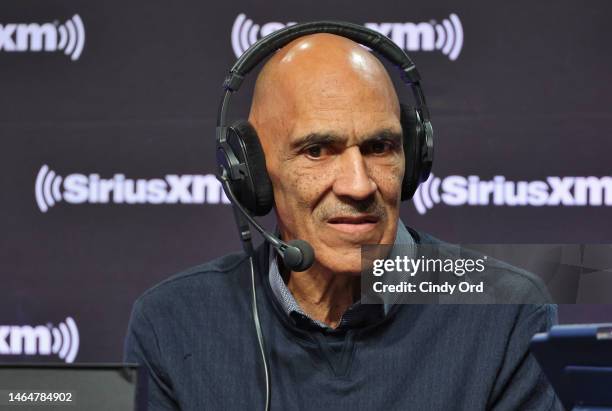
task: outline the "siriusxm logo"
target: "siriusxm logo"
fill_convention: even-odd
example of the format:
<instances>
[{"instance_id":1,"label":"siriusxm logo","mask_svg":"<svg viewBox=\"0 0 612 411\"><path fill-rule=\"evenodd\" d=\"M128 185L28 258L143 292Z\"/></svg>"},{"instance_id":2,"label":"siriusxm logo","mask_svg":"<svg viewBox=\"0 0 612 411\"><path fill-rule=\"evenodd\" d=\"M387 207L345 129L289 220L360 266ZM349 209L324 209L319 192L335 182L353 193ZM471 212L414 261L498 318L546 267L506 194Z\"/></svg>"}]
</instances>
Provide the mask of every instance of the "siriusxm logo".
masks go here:
<instances>
[{"instance_id":1,"label":"siriusxm logo","mask_svg":"<svg viewBox=\"0 0 612 411\"><path fill-rule=\"evenodd\" d=\"M79 345L79 333L75 322L71 317L67 317L65 322L61 322L56 328L51 324L34 326L26 325L0 325L0 355L56 355L67 363L73 363L78 353Z\"/></svg>"},{"instance_id":2,"label":"siriusxm logo","mask_svg":"<svg viewBox=\"0 0 612 411\"><path fill-rule=\"evenodd\" d=\"M448 19L444 19L440 22L433 21L416 23L410 22L366 22L365 26L389 37L401 48L409 52L420 51L438 51L447 56L451 60L456 60L461 52L463 44L463 27L457 14L451 13ZM231 34L232 47L236 57L240 57L245 51L259 39L275 31L297 23L293 22L284 23L278 22L270 22L260 25L255 23L244 14L239 14L234 21Z\"/></svg>"},{"instance_id":3,"label":"siriusxm logo","mask_svg":"<svg viewBox=\"0 0 612 411\"><path fill-rule=\"evenodd\" d=\"M83 23L79 15L76 14L62 25L57 22L40 24L34 23L18 23L0 24L0 51L9 52L38 52L42 51L49 52L62 51L74 61L79 59L85 44L85 32Z\"/></svg>"},{"instance_id":4,"label":"siriusxm logo","mask_svg":"<svg viewBox=\"0 0 612 411\"><path fill-rule=\"evenodd\" d=\"M489 205L502 206L612 206L612 177L608 176L600 177L565 177L549 176L545 180L525 181L509 181L503 176L496 176L490 180L482 180L477 176L461 176L453 175L442 178L437 177L432 174L417 190L413 198L414 206L420 214L424 214L436 204L443 203L450 206L459 206L466 205L485 206Z\"/></svg>"},{"instance_id":5,"label":"siriusxm logo","mask_svg":"<svg viewBox=\"0 0 612 411\"><path fill-rule=\"evenodd\" d=\"M123 174L116 174L111 178L101 178L99 174L87 174L74 173L63 177L57 174L46 165L42 165L35 182L35 198L41 212L45 212L57 203L63 201L73 204L106 204L110 203L119 204L217 204L222 203L229 204L229 201L222 189L221 185L214 175L182 175L168 174L164 178L142 179L134 179L128 178Z\"/></svg>"}]
</instances>

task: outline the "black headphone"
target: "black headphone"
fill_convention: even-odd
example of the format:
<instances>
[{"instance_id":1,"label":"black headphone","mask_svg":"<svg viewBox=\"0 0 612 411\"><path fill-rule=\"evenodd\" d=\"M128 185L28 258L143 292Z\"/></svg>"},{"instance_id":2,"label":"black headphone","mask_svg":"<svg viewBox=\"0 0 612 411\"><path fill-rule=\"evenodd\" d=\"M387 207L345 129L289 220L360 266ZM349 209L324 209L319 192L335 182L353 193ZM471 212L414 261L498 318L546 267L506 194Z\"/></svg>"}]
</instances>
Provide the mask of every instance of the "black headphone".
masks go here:
<instances>
[{"instance_id":1,"label":"black headphone","mask_svg":"<svg viewBox=\"0 0 612 411\"><path fill-rule=\"evenodd\" d=\"M431 171L433 160L433 133L429 113L420 84L420 77L415 65L403 50L387 37L375 31L353 23L330 21L317 21L290 26L275 32L259 40L244 53L232 67L223 84L225 92L218 112L216 134L216 154L219 174L229 187L223 186L233 204L237 202L249 211L251 215L260 216L268 214L274 203L272 186L266 167L264 154L255 129L247 120L239 120L228 126L226 120L230 98L233 92L238 91L245 76L264 59L296 38L317 33L328 33L345 37L372 49L384 57L400 69L403 82L410 86L416 101L416 107L411 107L401 104L401 122L405 160L405 173L403 178L401 200L411 199L419 184L427 180Z\"/></svg>"}]
</instances>

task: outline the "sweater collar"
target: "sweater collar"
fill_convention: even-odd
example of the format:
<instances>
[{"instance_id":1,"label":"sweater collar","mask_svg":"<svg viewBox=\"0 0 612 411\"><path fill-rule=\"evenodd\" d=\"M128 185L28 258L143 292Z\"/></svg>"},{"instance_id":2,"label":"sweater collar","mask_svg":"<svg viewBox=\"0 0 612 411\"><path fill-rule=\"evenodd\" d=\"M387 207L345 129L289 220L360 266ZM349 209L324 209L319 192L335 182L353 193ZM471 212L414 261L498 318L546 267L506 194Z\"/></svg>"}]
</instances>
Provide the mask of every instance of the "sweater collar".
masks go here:
<instances>
[{"instance_id":1,"label":"sweater collar","mask_svg":"<svg viewBox=\"0 0 612 411\"><path fill-rule=\"evenodd\" d=\"M275 250L271 247L268 247L268 280L274 296L287 316L293 320L296 325L301 325L307 328L316 328L330 330L331 328L325 324L308 316L302 309L286 285L279 270L278 261ZM386 316L391 308L391 304L361 304L358 300L347 309L341 318L338 329L347 329L361 326L362 324L374 322ZM394 245L400 245L413 249L416 245L415 240L401 220L399 220Z\"/></svg>"}]
</instances>

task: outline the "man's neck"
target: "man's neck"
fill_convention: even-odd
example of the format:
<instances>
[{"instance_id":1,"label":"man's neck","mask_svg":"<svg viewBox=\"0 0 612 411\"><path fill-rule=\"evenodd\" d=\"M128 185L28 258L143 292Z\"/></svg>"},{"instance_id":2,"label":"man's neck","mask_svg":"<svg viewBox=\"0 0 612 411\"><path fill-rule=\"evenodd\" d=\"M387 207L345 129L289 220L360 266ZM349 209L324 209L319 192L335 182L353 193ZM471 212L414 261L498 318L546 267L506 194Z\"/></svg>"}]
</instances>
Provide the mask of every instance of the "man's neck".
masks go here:
<instances>
[{"instance_id":1,"label":"man's neck","mask_svg":"<svg viewBox=\"0 0 612 411\"><path fill-rule=\"evenodd\" d=\"M334 274L315 263L310 269L304 272L291 272L285 278L288 288L299 305L306 315L335 329L339 324L343 314L359 297L360 293L360 276Z\"/></svg>"}]
</instances>

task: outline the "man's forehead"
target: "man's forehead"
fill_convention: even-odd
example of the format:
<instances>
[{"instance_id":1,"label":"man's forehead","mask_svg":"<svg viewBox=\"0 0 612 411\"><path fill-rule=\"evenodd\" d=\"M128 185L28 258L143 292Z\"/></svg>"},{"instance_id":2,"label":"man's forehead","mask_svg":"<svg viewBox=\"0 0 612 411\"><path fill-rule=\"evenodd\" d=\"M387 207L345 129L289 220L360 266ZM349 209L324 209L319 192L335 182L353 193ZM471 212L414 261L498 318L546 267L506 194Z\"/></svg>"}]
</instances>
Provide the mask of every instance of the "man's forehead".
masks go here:
<instances>
[{"instance_id":1,"label":"man's forehead","mask_svg":"<svg viewBox=\"0 0 612 411\"><path fill-rule=\"evenodd\" d=\"M335 35L313 35L301 38L289 44L270 59L258 77L250 118L261 131L260 135L293 140L312 133L331 134L348 138L364 137L384 128L395 128L398 132L399 106L396 93L383 65L366 50L350 40Z\"/></svg>"},{"instance_id":2,"label":"man's forehead","mask_svg":"<svg viewBox=\"0 0 612 411\"><path fill-rule=\"evenodd\" d=\"M287 124L291 126L286 129L286 136L290 142L310 134L316 134L333 136L337 139L356 140L361 140L382 132L386 130L397 133L402 131L398 116L391 109L385 110L374 110L370 111L356 110L354 106L345 108L326 111L323 114L319 112L311 113L300 113L293 117Z\"/></svg>"}]
</instances>

